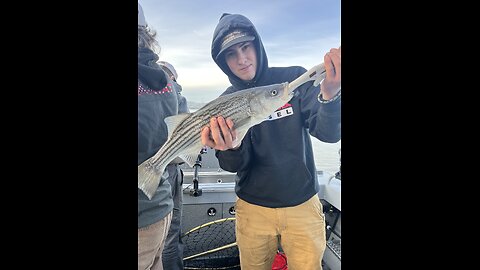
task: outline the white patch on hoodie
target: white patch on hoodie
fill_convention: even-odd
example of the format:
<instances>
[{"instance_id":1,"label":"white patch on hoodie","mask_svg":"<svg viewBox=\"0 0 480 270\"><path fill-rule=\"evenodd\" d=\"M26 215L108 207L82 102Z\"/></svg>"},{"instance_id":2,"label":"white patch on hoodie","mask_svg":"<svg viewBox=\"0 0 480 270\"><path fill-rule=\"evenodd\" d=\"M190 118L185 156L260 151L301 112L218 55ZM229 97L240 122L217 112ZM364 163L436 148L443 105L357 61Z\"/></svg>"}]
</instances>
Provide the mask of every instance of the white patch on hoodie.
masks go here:
<instances>
[{"instance_id":1,"label":"white patch on hoodie","mask_svg":"<svg viewBox=\"0 0 480 270\"><path fill-rule=\"evenodd\" d=\"M270 121L279 119L285 117L293 115L293 108L291 104L288 103L278 109L273 113L266 118L266 120Z\"/></svg>"}]
</instances>

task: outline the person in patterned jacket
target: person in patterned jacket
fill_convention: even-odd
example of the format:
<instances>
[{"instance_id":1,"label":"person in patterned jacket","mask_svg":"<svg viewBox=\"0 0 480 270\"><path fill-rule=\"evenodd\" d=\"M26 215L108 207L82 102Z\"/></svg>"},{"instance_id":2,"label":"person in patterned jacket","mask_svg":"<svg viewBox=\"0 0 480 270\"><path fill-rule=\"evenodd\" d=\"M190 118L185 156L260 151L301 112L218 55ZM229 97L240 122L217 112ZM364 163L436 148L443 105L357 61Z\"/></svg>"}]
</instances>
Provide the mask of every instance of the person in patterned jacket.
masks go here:
<instances>
[{"instance_id":1,"label":"person in patterned jacket","mask_svg":"<svg viewBox=\"0 0 480 270\"><path fill-rule=\"evenodd\" d=\"M155 31L147 25L140 3L138 7L138 165L155 154L166 141L168 133L164 118L188 111L186 100L173 85L173 81L169 78L158 64L159 57L155 50L159 48ZM163 270L162 253L172 220L174 204L172 197L172 189L170 182L181 183L183 176L177 164L169 164L161 177L160 183L153 197L150 199L138 188L138 270L156 269Z\"/></svg>"}]
</instances>

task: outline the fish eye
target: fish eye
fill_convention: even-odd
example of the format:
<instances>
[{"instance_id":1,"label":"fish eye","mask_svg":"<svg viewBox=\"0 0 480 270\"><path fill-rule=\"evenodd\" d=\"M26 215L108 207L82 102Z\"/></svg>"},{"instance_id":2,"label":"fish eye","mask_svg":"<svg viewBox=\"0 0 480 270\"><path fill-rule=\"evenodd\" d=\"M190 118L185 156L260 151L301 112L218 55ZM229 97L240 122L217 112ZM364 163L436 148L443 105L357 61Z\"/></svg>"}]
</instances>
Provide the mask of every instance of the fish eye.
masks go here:
<instances>
[{"instance_id":1,"label":"fish eye","mask_svg":"<svg viewBox=\"0 0 480 270\"><path fill-rule=\"evenodd\" d=\"M271 93L272 96L276 96L277 94L277 90L272 90Z\"/></svg>"}]
</instances>

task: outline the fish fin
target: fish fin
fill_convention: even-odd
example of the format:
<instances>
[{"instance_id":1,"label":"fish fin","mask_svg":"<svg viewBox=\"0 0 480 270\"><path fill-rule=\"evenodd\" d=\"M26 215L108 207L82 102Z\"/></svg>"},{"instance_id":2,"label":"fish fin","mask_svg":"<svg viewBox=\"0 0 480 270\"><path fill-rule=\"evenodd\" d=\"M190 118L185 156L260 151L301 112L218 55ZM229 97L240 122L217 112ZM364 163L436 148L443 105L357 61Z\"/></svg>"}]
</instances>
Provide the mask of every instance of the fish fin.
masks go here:
<instances>
[{"instance_id":1,"label":"fish fin","mask_svg":"<svg viewBox=\"0 0 480 270\"><path fill-rule=\"evenodd\" d=\"M326 75L322 75L320 76L314 81L313 86L316 87L325 79Z\"/></svg>"},{"instance_id":2,"label":"fish fin","mask_svg":"<svg viewBox=\"0 0 480 270\"><path fill-rule=\"evenodd\" d=\"M237 135L235 139L232 143L233 148L237 148L241 143L243 139L244 138L247 131L248 130L238 130L236 131L236 135Z\"/></svg>"},{"instance_id":3,"label":"fish fin","mask_svg":"<svg viewBox=\"0 0 480 270\"><path fill-rule=\"evenodd\" d=\"M151 165L148 159L138 166L138 188L151 200L153 196L159 185L161 177L165 169L165 166L163 166L159 169L157 169Z\"/></svg>"},{"instance_id":4,"label":"fish fin","mask_svg":"<svg viewBox=\"0 0 480 270\"><path fill-rule=\"evenodd\" d=\"M197 158L200 153L200 151L195 151L197 152L193 152L180 155L179 157L183 160L191 167L193 167L195 165Z\"/></svg>"},{"instance_id":5,"label":"fish fin","mask_svg":"<svg viewBox=\"0 0 480 270\"><path fill-rule=\"evenodd\" d=\"M323 62L322 64L318 65L317 74L316 73L317 78L315 80L313 84L314 87L316 87L325 79L326 75L326 70Z\"/></svg>"},{"instance_id":6,"label":"fish fin","mask_svg":"<svg viewBox=\"0 0 480 270\"><path fill-rule=\"evenodd\" d=\"M239 140L238 138L236 139L232 142L232 148L236 148L241 145L242 140Z\"/></svg>"},{"instance_id":7,"label":"fish fin","mask_svg":"<svg viewBox=\"0 0 480 270\"><path fill-rule=\"evenodd\" d=\"M191 113L184 113L180 114L171 116L165 118L164 121L166 123L168 132L168 138L170 138L173 131L184 119L191 115Z\"/></svg>"},{"instance_id":8,"label":"fish fin","mask_svg":"<svg viewBox=\"0 0 480 270\"><path fill-rule=\"evenodd\" d=\"M170 164L177 164L184 163L185 161L179 157L177 157L172 161L171 160Z\"/></svg>"},{"instance_id":9,"label":"fish fin","mask_svg":"<svg viewBox=\"0 0 480 270\"><path fill-rule=\"evenodd\" d=\"M241 143L247 132L252 125L249 123L242 123L241 127L237 129L236 130L236 137L234 141L232 143L233 148L236 148L241 145ZM253 120L250 118L249 117L248 122L250 122Z\"/></svg>"}]
</instances>

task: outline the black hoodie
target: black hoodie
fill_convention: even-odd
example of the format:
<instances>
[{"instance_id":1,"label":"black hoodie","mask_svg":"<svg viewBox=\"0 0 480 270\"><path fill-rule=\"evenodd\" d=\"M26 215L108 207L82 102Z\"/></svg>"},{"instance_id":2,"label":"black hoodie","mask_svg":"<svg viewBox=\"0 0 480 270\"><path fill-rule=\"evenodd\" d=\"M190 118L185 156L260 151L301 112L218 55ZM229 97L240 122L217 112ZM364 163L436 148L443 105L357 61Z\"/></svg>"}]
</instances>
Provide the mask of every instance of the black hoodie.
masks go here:
<instances>
[{"instance_id":1,"label":"black hoodie","mask_svg":"<svg viewBox=\"0 0 480 270\"><path fill-rule=\"evenodd\" d=\"M243 139L240 147L236 150L216 151L217 158L222 169L232 172L236 172L238 177L235 190L238 197L250 203L262 206L275 208L299 205L318 193L319 189L311 141L309 134L324 142L331 143L339 142L341 135L341 116L340 111L341 99L327 104L320 104L317 99L320 89L310 81L295 90L295 96L286 104L273 113L268 121L263 122L251 128ZM253 87L292 81L308 70L298 66L286 67L268 67L268 59L260 37L253 24L246 17L236 14L223 14L214 32L211 50L212 57L217 64L228 77L231 85L222 95ZM222 55L217 59L217 55L224 36L236 28L246 29L255 35L254 45L257 53L257 68L255 77L250 81L243 81L231 72Z\"/></svg>"}]
</instances>

